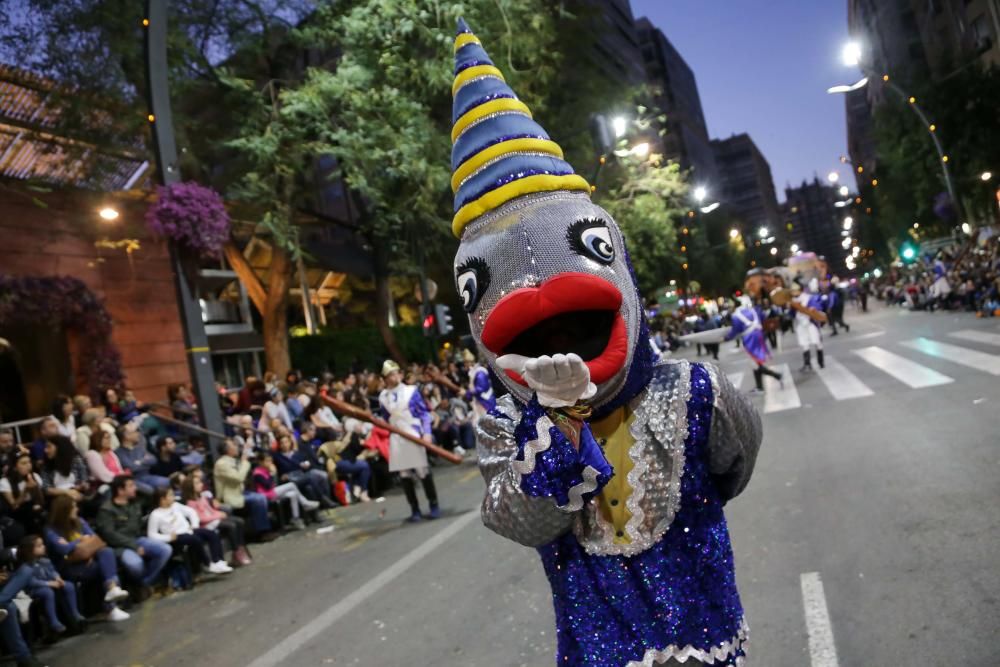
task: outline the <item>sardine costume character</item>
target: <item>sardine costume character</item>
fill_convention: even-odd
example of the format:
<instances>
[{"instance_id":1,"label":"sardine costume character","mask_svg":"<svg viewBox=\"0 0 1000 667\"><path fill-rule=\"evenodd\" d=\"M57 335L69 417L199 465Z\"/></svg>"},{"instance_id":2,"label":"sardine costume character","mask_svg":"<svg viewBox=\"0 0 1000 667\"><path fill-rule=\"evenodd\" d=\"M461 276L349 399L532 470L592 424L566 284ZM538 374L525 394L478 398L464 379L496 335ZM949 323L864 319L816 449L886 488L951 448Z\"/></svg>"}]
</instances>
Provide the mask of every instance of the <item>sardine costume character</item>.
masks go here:
<instances>
[{"instance_id":1,"label":"sardine costume character","mask_svg":"<svg viewBox=\"0 0 1000 667\"><path fill-rule=\"evenodd\" d=\"M432 435L432 420L428 406L417 387L403 383L400 366L391 360L386 360L381 368L386 384L378 399L382 416L393 426L419 438L430 439ZM421 511L413 478L417 476L421 480L429 505L429 513L426 518L435 519L441 517L434 479L428 463L426 449L405 439L394 432L390 437L388 465L390 472L399 472L405 496L410 506L411 514L407 521L412 523L421 521L424 517Z\"/></svg>"},{"instance_id":2,"label":"sardine costume character","mask_svg":"<svg viewBox=\"0 0 1000 667\"><path fill-rule=\"evenodd\" d=\"M811 361L811 353L814 348L820 368L825 368L822 335L820 328L821 324L799 309L795 316L795 331L798 344L803 350L803 358L804 364L801 370L810 373L813 369ZM807 284L807 288L794 298L799 304L821 312L825 311L823 300L819 292L819 280L812 277Z\"/></svg>"},{"instance_id":3,"label":"sardine costume character","mask_svg":"<svg viewBox=\"0 0 1000 667\"><path fill-rule=\"evenodd\" d=\"M590 186L562 158L562 152L515 95L467 25L460 20L455 45L453 181L455 208L453 231L461 240L455 263L456 282L482 357L510 391L478 424L478 460L487 488L481 512L485 525L502 536L538 550L552 590L557 628L557 665L613 667L672 664L742 665L748 630L735 581L733 557L722 506L749 481L761 437L760 419L750 404L713 366L677 361L658 362L652 351L637 288L620 230L608 213L589 200Z\"/></svg>"},{"instance_id":4,"label":"sardine costume character","mask_svg":"<svg viewBox=\"0 0 1000 667\"><path fill-rule=\"evenodd\" d=\"M731 319L731 329L725 338L728 341L740 336L744 349L754 362L754 371L755 389L758 393L763 391L763 376L767 375L774 378L782 384L782 375L765 365L771 357L765 338L762 322L762 313L755 307L750 297L743 295L740 299L740 306L734 312Z\"/></svg>"}]
</instances>

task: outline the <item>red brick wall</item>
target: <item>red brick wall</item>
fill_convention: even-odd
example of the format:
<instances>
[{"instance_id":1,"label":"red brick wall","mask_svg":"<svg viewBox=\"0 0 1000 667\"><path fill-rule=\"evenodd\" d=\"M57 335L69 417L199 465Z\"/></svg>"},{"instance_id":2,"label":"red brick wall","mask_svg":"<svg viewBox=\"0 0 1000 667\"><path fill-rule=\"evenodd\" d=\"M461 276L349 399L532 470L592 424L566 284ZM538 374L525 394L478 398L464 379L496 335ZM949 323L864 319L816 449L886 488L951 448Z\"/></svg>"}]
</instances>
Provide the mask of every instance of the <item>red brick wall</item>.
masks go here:
<instances>
[{"instance_id":1,"label":"red brick wall","mask_svg":"<svg viewBox=\"0 0 1000 667\"><path fill-rule=\"evenodd\" d=\"M113 338L122 355L127 384L141 400L165 401L167 384L177 382L190 382L167 247L146 235L142 221L145 204L86 193L58 193L35 195L48 206L43 208L26 197L0 190L0 273L33 276L69 275L79 279L102 298L114 322ZM131 263L124 250L96 248L94 242L100 239L118 240L123 238L139 238L142 247L132 253ZM96 212L107 203L112 205L122 214L115 222L104 222Z\"/></svg>"}]
</instances>

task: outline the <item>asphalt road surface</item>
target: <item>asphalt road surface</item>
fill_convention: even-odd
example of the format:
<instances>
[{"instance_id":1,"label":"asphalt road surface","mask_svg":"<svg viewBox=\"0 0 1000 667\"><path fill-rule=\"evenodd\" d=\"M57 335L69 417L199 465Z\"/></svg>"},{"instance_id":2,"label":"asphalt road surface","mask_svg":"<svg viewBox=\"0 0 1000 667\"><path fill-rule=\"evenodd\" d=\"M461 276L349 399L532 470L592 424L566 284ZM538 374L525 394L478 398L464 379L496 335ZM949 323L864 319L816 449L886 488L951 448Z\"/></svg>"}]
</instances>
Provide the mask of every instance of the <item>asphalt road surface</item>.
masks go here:
<instances>
[{"instance_id":1,"label":"asphalt road surface","mask_svg":"<svg viewBox=\"0 0 1000 667\"><path fill-rule=\"evenodd\" d=\"M755 400L764 414L765 440L749 490L727 506L741 590L751 628L750 665L757 667L938 666L999 664L988 641L1000 630L1000 323L952 313L923 314L883 308L864 315L848 308L851 332L826 340L827 370L806 376L798 372L802 353L787 336L774 364L792 371L783 391L775 384ZM484 486L472 460L461 466L435 469L447 517L411 527L401 522L407 511L402 496L339 511L333 533L302 532L254 549L255 565L187 592L136 606L131 620L120 624L94 623L85 636L63 641L39 655L53 667L118 665L252 667L320 665L514 667L554 664L554 624L548 587L535 553L490 533L479 523L478 506ZM720 356L720 367L747 391L753 386L749 358L728 343Z\"/></svg>"}]
</instances>

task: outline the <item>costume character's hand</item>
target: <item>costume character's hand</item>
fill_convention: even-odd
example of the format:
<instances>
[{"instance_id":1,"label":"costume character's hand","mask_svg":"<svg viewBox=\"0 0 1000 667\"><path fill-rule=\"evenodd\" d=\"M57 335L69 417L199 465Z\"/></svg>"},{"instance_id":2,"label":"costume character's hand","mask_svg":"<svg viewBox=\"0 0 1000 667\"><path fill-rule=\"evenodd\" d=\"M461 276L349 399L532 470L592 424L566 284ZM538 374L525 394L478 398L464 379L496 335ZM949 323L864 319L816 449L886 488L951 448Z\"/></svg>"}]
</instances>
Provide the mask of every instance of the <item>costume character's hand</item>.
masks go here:
<instances>
[{"instance_id":1,"label":"costume character's hand","mask_svg":"<svg viewBox=\"0 0 1000 667\"><path fill-rule=\"evenodd\" d=\"M566 355L560 354L531 358L514 354L508 354L498 358L496 362L499 367L519 373L531 389L537 393L539 403L543 406L556 408L575 405L578 400L590 398L596 393L596 385L590 382L590 371L580 356L572 353Z\"/></svg>"}]
</instances>

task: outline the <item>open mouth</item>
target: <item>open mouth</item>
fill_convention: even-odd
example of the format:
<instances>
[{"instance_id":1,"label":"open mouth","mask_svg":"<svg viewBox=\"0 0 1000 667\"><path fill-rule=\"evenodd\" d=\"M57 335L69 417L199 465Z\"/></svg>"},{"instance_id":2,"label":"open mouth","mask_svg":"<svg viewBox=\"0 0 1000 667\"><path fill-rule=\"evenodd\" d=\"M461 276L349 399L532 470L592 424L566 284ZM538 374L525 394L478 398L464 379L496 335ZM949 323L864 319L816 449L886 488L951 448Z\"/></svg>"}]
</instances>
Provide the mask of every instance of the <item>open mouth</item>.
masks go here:
<instances>
[{"instance_id":1,"label":"open mouth","mask_svg":"<svg viewBox=\"0 0 1000 667\"><path fill-rule=\"evenodd\" d=\"M599 384L611 379L624 365L627 355L627 334L624 320L620 313L622 298L620 291L608 281L590 274L564 273L550 278L541 287L519 289L503 297L489 314L481 336L484 346L498 356L511 353L532 357L546 355L575 353L585 361L590 371L592 383ZM520 375L512 371L505 372L519 384L525 384Z\"/></svg>"}]
</instances>

